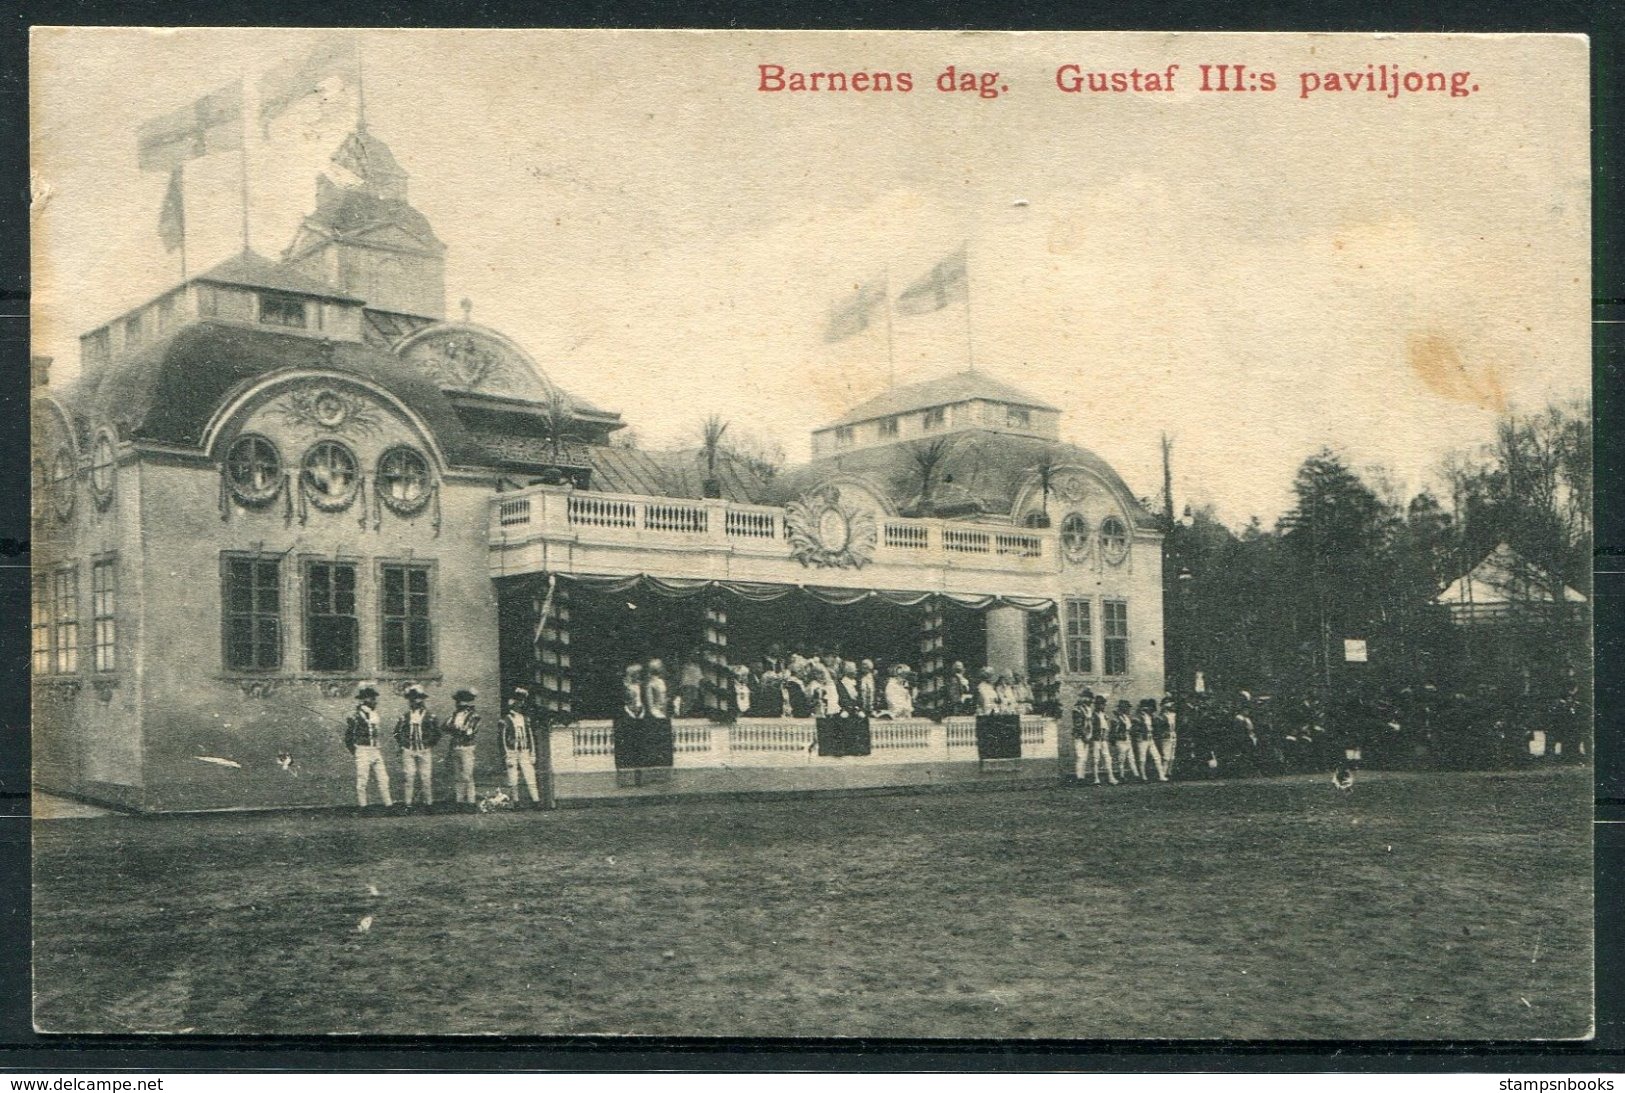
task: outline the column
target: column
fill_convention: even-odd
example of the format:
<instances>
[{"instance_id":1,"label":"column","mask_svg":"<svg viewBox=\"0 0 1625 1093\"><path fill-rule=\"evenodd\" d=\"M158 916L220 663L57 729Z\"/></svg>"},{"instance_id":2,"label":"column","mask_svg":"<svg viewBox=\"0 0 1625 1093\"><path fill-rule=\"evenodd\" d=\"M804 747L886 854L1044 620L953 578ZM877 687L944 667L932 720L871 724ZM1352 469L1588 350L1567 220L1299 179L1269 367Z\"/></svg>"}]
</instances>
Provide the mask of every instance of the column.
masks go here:
<instances>
[{"instance_id":1,"label":"column","mask_svg":"<svg viewBox=\"0 0 1625 1093\"><path fill-rule=\"evenodd\" d=\"M987 610L985 619L987 650L986 663L997 675L1017 671L1027 673L1027 613L1015 607L994 607Z\"/></svg>"}]
</instances>

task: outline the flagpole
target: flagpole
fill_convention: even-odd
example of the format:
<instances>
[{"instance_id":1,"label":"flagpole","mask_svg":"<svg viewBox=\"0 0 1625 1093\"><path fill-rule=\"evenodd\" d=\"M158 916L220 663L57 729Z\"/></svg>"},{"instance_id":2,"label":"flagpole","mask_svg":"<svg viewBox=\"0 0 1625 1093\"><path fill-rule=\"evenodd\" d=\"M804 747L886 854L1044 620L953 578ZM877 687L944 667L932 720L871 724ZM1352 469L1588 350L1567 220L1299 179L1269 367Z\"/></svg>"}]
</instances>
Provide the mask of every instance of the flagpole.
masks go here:
<instances>
[{"instance_id":1,"label":"flagpole","mask_svg":"<svg viewBox=\"0 0 1625 1093\"><path fill-rule=\"evenodd\" d=\"M892 302L890 294L889 281L889 263L885 268L883 283L883 293L886 316L886 342L888 357L888 388L895 386L895 362L894 358Z\"/></svg>"},{"instance_id":2,"label":"flagpole","mask_svg":"<svg viewBox=\"0 0 1625 1093\"><path fill-rule=\"evenodd\" d=\"M184 173L184 161L176 165L176 179L181 208L179 245L180 263L180 279L183 285L187 280L187 273L188 267L187 252Z\"/></svg>"},{"instance_id":3,"label":"flagpole","mask_svg":"<svg viewBox=\"0 0 1625 1093\"><path fill-rule=\"evenodd\" d=\"M356 63L357 89L357 131L364 131L366 127L365 108L365 96L364 65L360 39L358 35L352 38Z\"/></svg>"},{"instance_id":4,"label":"flagpole","mask_svg":"<svg viewBox=\"0 0 1625 1093\"><path fill-rule=\"evenodd\" d=\"M975 372L975 365L971 309L971 279L969 275L968 246L968 241L964 244L965 260L965 314L967 345L967 357L968 371Z\"/></svg>"},{"instance_id":5,"label":"flagpole","mask_svg":"<svg viewBox=\"0 0 1625 1093\"><path fill-rule=\"evenodd\" d=\"M242 240L244 254L251 250L248 159L248 112L246 107L246 87L240 77L240 86L244 86L242 95L245 105L240 112L242 129L239 150L242 216Z\"/></svg>"}]
</instances>

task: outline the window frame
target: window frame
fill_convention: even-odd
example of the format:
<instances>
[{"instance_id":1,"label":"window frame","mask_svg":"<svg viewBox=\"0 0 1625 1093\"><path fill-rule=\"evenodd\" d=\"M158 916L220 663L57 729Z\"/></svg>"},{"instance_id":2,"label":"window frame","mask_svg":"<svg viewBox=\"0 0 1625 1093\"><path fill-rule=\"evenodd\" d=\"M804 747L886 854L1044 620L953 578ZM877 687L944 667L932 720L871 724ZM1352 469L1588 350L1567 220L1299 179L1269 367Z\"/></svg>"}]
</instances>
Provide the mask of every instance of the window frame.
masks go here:
<instances>
[{"instance_id":1,"label":"window frame","mask_svg":"<svg viewBox=\"0 0 1625 1093\"><path fill-rule=\"evenodd\" d=\"M928 432L938 431L945 428L947 424L947 406L927 408L922 415L922 430Z\"/></svg>"},{"instance_id":2,"label":"window frame","mask_svg":"<svg viewBox=\"0 0 1625 1093\"><path fill-rule=\"evenodd\" d=\"M355 558L306 556L300 559L301 592L300 611L304 671L317 674L354 675L362 670L362 562ZM319 620L346 619L351 621L348 664L318 664L316 635L321 624ZM327 597L330 607L327 611L317 612L312 608L319 583L315 575L318 569L326 570ZM336 577L341 570L350 574L350 612L336 610L340 593Z\"/></svg>"},{"instance_id":3,"label":"window frame","mask_svg":"<svg viewBox=\"0 0 1625 1093\"><path fill-rule=\"evenodd\" d=\"M1121 597L1109 597L1101 600L1102 634L1102 674L1109 677L1122 677L1132 674L1128 600ZM1120 608L1120 633L1113 633L1111 608ZM1121 663L1116 671L1112 670L1114 650L1120 655Z\"/></svg>"},{"instance_id":4,"label":"window frame","mask_svg":"<svg viewBox=\"0 0 1625 1093\"><path fill-rule=\"evenodd\" d=\"M80 671L80 616L78 566L75 562L54 567L51 572L51 634L53 675L75 675Z\"/></svg>"},{"instance_id":5,"label":"window frame","mask_svg":"<svg viewBox=\"0 0 1625 1093\"><path fill-rule=\"evenodd\" d=\"M1059 523L1059 537L1064 556L1073 561L1078 561L1088 556L1090 533L1089 521L1081 513L1074 511L1066 514ZM1069 531L1069 527L1082 533L1075 536Z\"/></svg>"},{"instance_id":6,"label":"window frame","mask_svg":"<svg viewBox=\"0 0 1625 1093\"><path fill-rule=\"evenodd\" d=\"M324 511L338 511L347 507L357 496L363 471L361 461L355 449L343 441L330 437L325 437L314 442L300 459L299 470L301 487L314 505ZM312 460L323 450L342 452L349 462L350 476L347 488L342 494L334 494L317 487L311 470Z\"/></svg>"},{"instance_id":7,"label":"window frame","mask_svg":"<svg viewBox=\"0 0 1625 1093\"><path fill-rule=\"evenodd\" d=\"M108 553L91 558L91 601L90 670L97 673L115 672L119 669L118 629L118 606L119 580L118 557L116 553Z\"/></svg>"},{"instance_id":8,"label":"window frame","mask_svg":"<svg viewBox=\"0 0 1625 1093\"><path fill-rule=\"evenodd\" d=\"M221 594L221 662L225 671L232 674L261 675L281 672L284 666L287 628L283 613L286 598L285 575L282 565L283 555L232 551L223 551L220 556ZM249 573L250 610L246 613L233 611L231 607L232 567L233 562L247 562L256 568ZM249 632L253 663L246 665L234 663L232 657L231 623L238 618L250 619ZM277 606L274 612L261 609L259 602L260 585L257 568L260 564L274 567ZM267 618L275 623L274 664L259 665L259 620Z\"/></svg>"},{"instance_id":9,"label":"window frame","mask_svg":"<svg viewBox=\"0 0 1625 1093\"><path fill-rule=\"evenodd\" d=\"M1006 405L1005 426L1011 428L1031 429L1032 424L1032 413L1030 409L1012 405Z\"/></svg>"},{"instance_id":10,"label":"window frame","mask_svg":"<svg viewBox=\"0 0 1625 1093\"><path fill-rule=\"evenodd\" d=\"M900 435L901 426L900 419L897 415L881 418L877 425L878 436L883 439L893 439Z\"/></svg>"},{"instance_id":11,"label":"window frame","mask_svg":"<svg viewBox=\"0 0 1625 1093\"><path fill-rule=\"evenodd\" d=\"M1068 673L1075 675L1094 675L1094 615L1092 598L1072 596L1063 599L1063 648ZM1082 626L1077 625L1081 608Z\"/></svg>"},{"instance_id":12,"label":"window frame","mask_svg":"<svg viewBox=\"0 0 1625 1093\"><path fill-rule=\"evenodd\" d=\"M305 330L311 327L308 311L308 301L303 297L286 293L270 291L257 292L256 315L259 324L294 330ZM284 309L283 315L291 317L293 307L298 308L299 318L296 323L286 318L269 318L279 307Z\"/></svg>"},{"instance_id":13,"label":"window frame","mask_svg":"<svg viewBox=\"0 0 1625 1093\"><path fill-rule=\"evenodd\" d=\"M92 493L100 505L104 505L111 500L115 488L118 456L116 440L110 430L104 429L97 432L91 443L91 455L88 477ZM106 459L101 458L105 449Z\"/></svg>"},{"instance_id":14,"label":"window frame","mask_svg":"<svg viewBox=\"0 0 1625 1093\"><path fill-rule=\"evenodd\" d=\"M376 641L379 673L408 675L432 672L438 669L437 633L435 624L438 577L438 564L432 559L381 558L376 560L374 568L377 594L376 612L378 632ZM414 663L409 655L411 642L409 629L403 631L401 641L403 656L400 663L391 663L389 645L392 628L402 623L410 624L415 617L410 610L411 591L405 584L414 570L425 574L424 608L422 617L426 655L424 663ZM403 571L403 591L405 612L397 615L389 613L389 574L391 570Z\"/></svg>"},{"instance_id":15,"label":"window frame","mask_svg":"<svg viewBox=\"0 0 1625 1093\"><path fill-rule=\"evenodd\" d=\"M53 569L40 567L31 574L31 651L30 662L32 674L36 676L49 676L55 674L54 667L52 612Z\"/></svg>"},{"instance_id":16,"label":"window frame","mask_svg":"<svg viewBox=\"0 0 1625 1093\"><path fill-rule=\"evenodd\" d=\"M1114 564L1120 563L1127 557L1130 543L1130 534L1127 523L1117 513L1111 513L1102 518L1099 531L1103 557Z\"/></svg>"},{"instance_id":17,"label":"window frame","mask_svg":"<svg viewBox=\"0 0 1625 1093\"><path fill-rule=\"evenodd\" d=\"M429 500L434 488L434 478L432 466L427 456L416 448L407 444L399 444L389 448L380 454L374 469L374 490L385 506L398 515L409 515L421 511ZM421 475L421 491L411 498L394 497L388 486L394 479L388 469L389 462L408 456L417 462Z\"/></svg>"},{"instance_id":18,"label":"window frame","mask_svg":"<svg viewBox=\"0 0 1625 1093\"><path fill-rule=\"evenodd\" d=\"M225 453L225 475L234 498L246 505L265 505L275 498L280 492L286 468L285 462L279 448L270 437L254 432L244 432L234 438ZM273 458L270 484L262 489L255 489L239 480L235 470L239 462L238 451L245 445L263 445ZM256 464L250 463L251 468Z\"/></svg>"},{"instance_id":19,"label":"window frame","mask_svg":"<svg viewBox=\"0 0 1625 1093\"><path fill-rule=\"evenodd\" d=\"M50 475L52 508L59 520L65 522L72 517L76 500L75 480L78 474L78 459L68 442L63 442L57 448L48 469Z\"/></svg>"}]
</instances>

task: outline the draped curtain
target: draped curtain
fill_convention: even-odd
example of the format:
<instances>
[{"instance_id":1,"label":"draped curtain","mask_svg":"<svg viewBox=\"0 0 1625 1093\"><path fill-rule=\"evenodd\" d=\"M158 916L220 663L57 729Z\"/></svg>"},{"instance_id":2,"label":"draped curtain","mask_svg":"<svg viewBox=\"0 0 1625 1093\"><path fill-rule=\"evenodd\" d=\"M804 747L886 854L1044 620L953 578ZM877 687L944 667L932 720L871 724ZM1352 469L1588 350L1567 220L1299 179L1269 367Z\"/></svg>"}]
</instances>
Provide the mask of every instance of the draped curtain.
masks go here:
<instances>
[{"instance_id":1,"label":"draped curtain","mask_svg":"<svg viewBox=\"0 0 1625 1093\"><path fill-rule=\"evenodd\" d=\"M641 574L624 576L572 575L558 574L560 588L570 583L600 592L617 593L641 589L673 598L684 599L703 595L713 590L729 593L756 602L772 602L800 591L830 605L847 606L873 599L903 607L916 607L938 598L975 611L995 607L1014 607L1024 611L1037 612L1053 607L1054 601L1048 598L870 589L850 589L811 585L789 585L696 578L664 578Z\"/></svg>"}]
</instances>

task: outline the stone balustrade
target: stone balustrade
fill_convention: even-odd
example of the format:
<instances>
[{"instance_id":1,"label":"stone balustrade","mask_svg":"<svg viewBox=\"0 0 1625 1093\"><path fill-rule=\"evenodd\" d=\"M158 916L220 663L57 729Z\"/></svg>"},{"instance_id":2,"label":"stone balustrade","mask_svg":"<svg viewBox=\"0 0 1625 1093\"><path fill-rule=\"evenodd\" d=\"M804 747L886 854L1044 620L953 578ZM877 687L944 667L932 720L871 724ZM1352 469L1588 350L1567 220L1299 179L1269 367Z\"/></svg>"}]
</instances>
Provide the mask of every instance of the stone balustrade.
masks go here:
<instances>
[{"instance_id":1,"label":"stone balustrade","mask_svg":"<svg viewBox=\"0 0 1625 1093\"><path fill-rule=\"evenodd\" d=\"M679 720L674 723L674 769L832 767L857 764L882 765L954 761L977 762L974 717L950 717L939 723L926 719L872 719L870 756L833 758L816 755L812 748L816 733L814 722L807 719L742 719L732 724L719 724L704 720ZM551 756L555 773L570 774L614 771L613 724L609 721L584 721L551 729ZM1029 714L1022 717L1022 758L1056 758L1059 744L1055 720Z\"/></svg>"}]
</instances>

